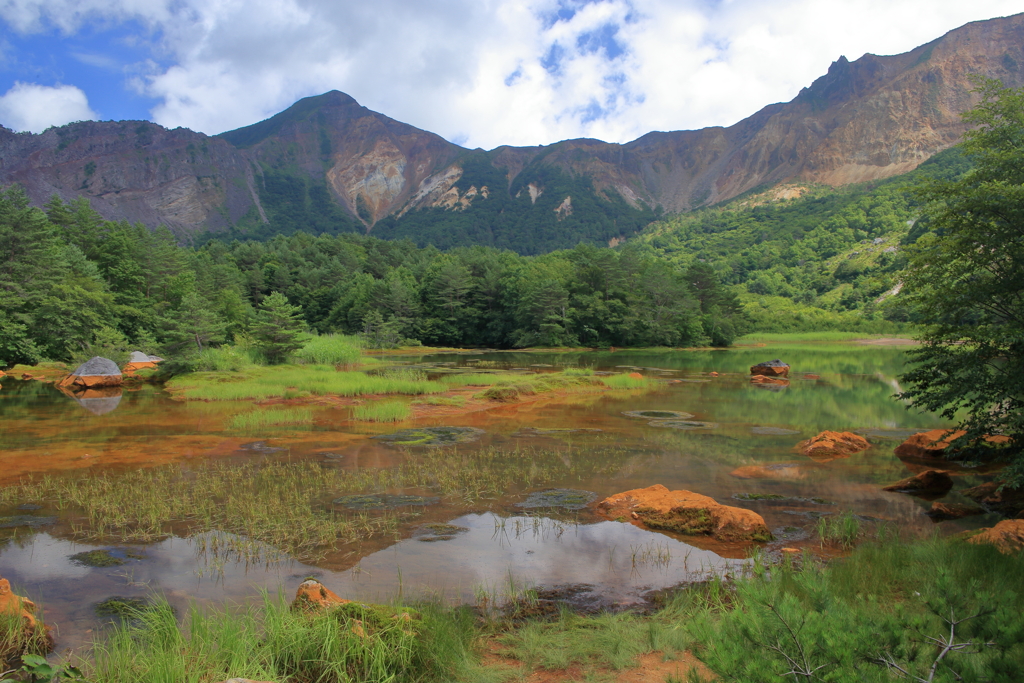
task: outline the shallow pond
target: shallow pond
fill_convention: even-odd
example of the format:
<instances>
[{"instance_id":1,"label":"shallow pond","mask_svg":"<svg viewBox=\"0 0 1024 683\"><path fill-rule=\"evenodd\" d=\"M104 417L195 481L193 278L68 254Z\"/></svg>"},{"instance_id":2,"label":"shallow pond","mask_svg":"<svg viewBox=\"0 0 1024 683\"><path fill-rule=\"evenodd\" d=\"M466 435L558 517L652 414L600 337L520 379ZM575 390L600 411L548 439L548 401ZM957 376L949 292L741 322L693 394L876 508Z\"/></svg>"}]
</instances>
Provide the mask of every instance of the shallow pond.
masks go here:
<instances>
[{"instance_id":1,"label":"shallow pond","mask_svg":"<svg viewBox=\"0 0 1024 683\"><path fill-rule=\"evenodd\" d=\"M93 606L111 596L137 597L162 590L179 609L190 599L215 602L246 599L262 590L291 592L304 577L314 575L342 596L372 600L437 596L454 601L501 601L528 586L563 587L579 601L607 605L634 605L652 591L742 569L747 548L651 531L597 519L585 504L616 492L656 484L695 491L760 513L779 539L767 549L811 543L818 517L849 509L871 526L881 519L918 532L951 532L992 523L984 517L935 524L924 514L929 502L880 490L909 473L892 449L909 434L948 425L934 416L915 413L894 399L903 362L902 348L848 344L801 344L691 352L465 353L387 359L437 373L489 368L547 372L566 367L589 367L599 372L638 372L664 381L653 390L571 395L496 406L487 410L390 425L353 422L349 406L314 405L315 423L307 428L244 434L228 430L231 416L253 408L251 402L173 402L159 387L146 386L95 406L81 404L45 384L5 379L0 395L3 442L0 452L0 486L41 475L86 478L163 465L198 473L203 464L306 463L337 473L430 471L419 479L379 478L369 490L318 491L313 506L342 514L392 517L384 533L297 560L265 543L248 542L229 533L189 531L188 524L172 525L170 537L148 543L77 543L74 512L45 501L13 500L0 508L0 574L45 606L46 620L58 626L60 648L85 646L102 623ZM796 454L793 445L825 429L862 432L874 445L861 455L821 462ZM754 386L749 381L749 366L778 357L792 364L789 387ZM375 438L408 428L459 427L460 442L437 449L408 438ZM96 548L109 548L124 563L105 567L84 567L69 557ZM957 491L980 482L981 476L964 470L948 499L960 502Z\"/></svg>"}]
</instances>

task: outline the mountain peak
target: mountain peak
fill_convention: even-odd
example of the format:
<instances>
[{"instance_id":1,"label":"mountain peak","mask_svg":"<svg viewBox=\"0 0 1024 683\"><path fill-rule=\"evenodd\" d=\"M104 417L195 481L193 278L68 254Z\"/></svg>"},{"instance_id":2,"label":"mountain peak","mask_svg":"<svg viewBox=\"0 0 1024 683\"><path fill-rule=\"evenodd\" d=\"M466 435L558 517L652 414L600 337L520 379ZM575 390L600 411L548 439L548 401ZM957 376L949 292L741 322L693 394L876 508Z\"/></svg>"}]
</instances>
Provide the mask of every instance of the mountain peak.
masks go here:
<instances>
[{"instance_id":1,"label":"mountain peak","mask_svg":"<svg viewBox=\"0 0 1024 683\"><path fill-rule=\"evenodd\" d=\"M215 136L225 140L234 146L240 148L250 147L279 132L286 124L308 118L311 114L324 108L361 106L352 96L337 90L332 90L322 94L302 98L283 111L269 118L254 124L219 134Z\"/></svg>"}]
</instances>

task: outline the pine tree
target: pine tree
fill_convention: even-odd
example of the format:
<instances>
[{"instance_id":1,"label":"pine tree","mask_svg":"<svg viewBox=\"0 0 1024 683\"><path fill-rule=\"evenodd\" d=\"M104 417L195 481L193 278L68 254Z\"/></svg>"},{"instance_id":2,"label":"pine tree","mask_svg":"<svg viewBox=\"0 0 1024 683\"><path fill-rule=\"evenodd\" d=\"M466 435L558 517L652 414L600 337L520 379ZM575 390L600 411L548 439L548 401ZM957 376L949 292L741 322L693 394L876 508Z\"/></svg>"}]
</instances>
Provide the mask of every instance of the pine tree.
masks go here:
<instances>
[{"instance_id":1,"label":"pine tree","mask_svg":"<svg viewBox=\"0 0 1024 683\"><path fill-rule=\"evenodd\" d=\"M289 354L299 349L308 341L309 337L305 332L305 324L301 315L301 308L289 304L285 296L278 292L274 292L263 301L256 317L256 322L252 330L252 334L262 352L269 363L274 364L283 362Z\"/></svg>"}]
</instances>

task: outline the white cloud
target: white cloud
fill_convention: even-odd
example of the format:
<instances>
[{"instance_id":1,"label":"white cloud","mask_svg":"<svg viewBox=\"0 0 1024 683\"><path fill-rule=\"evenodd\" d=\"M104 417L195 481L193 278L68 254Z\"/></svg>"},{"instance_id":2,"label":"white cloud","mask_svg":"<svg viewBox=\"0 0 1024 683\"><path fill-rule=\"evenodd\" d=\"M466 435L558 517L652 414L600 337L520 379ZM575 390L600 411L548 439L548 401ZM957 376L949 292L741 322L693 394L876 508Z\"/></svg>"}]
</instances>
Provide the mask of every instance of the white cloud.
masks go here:
<instances>
[{"instance_id":1,"label":"white cloud","mask_svg":"<svg viewBox=\"0 0 1024 683\"><path fill-rule=\"evenodd\" d=\"M842 54L853 60L865 53L892 54L909 50L965 23L1020 11L1019 0L930 0L925 7L919 0L573 0L382 0L373 3L347 0L0 0L0 16L17 30L29 33L53 26L69 36L94 23L136 21L158 39L162 67L141 69L134 87L161 102L151 111L155 121L171 127L181 125L212 134L252 123L280 111L301 97L338 88L368 107L471 146L546 143L570 137L592 137L625 142L646 132L731 124L770 103L791 99Z\"/></svg>"},{"instance_id":2,"label":"white cloud","mask_svg":"<svg viewBox=\"0 0 1024 683\"><path fill-rule=\"evenodd\" d=\"M77 87L69 85L45 86L28 83L16 82L13 87L0 97L0 124L18 132L27 131L38 133L52 126L65 124L74 121L95 119L97 115L89 106L86 94Z\"/></svg>"}]
</instances>

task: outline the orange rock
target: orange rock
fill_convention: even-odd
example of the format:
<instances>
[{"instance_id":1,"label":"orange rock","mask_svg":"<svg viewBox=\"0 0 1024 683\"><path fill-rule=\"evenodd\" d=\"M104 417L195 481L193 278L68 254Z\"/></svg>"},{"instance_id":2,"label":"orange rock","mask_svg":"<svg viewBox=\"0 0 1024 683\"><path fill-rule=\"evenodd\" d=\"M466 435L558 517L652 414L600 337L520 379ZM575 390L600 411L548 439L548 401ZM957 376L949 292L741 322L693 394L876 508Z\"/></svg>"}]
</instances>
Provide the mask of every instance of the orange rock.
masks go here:
<instances>
[{"instance_id":1,"label":"orange rock","mask_svg":"<svg viewBox=\"0 0 1024 683\"><path fill-rule=\"evenodd\" d=\"M711 377L718 377L720 373L713 371L709 373L710 378Z\"/></svg>"},{"instance_id":2,"label":"orange rock","mask_svg":"<svg viewBox=\"0 0 1024 683\"><path fill-rule=\"evenodd\" d=\"M902 492L914 495L942 495L948 492L953 487L953 481L948 472L941 470L927 470L919 474L903 479L882 489L886 491Z\"/></svg>"},{"instance_id":3,"label":"orange rock","mask_svg":"<svg viewBox=\"0 0 1024 683\"><path fill-rule=\"evenodd\" d=\"M318 581L311 579L305 581L299 585L292 607L304 609L326 609L334 606L353 602L346 599L341 598Z\"/></svg>"},{"instance_id":4,"label":"orange rock","mask_svg":"<svg viewBox=\"0 0 1024 683\"><path fill-rule=\"evenodd\" d=\"M806 473L801 468L799 464L793 463L779 463L770 465L762 466L752 465L739 467L733 470L729 475L743 479L800 479L805 477Z\"/></svg>"},{"instance_id":5,"label":"orange rock","mask_svg":"<svg viewBox=\"0 0 1024 683\"><path fill-rule=\"evenodd\" d=\"M750 371L750 375L759 375L775 377L787 377L790 369L790 366L777 359L775 360L751 366Z\"/></svg>"},{"instance_id":6,"label":"orange rock","mask_svg":"<svg viewBox=\"0 0 1024 683\"><path fill-rule=\"evenodd\" d=\"M0 578L0 614L20 616L25 634L30 648L47 652L53 648L53 638L48 629L44 628L41 632L38 628L37 621L33 613L36 611L36 605L26 598L14 594L7 579ZM0 664L4 663L1 656ZM12 654L21 654L19 651ZM0 654L5 654L1 650Z\"/></svg>"},{"instance_id":7,"label":"orange rock","mask_svg":"<svg viewBox=\"0 0 1024 683\"><path fill-rule=\"evenodd\" d=\"M1010 554L1024 549L1024 520L1018 519L1001 521L993 527L986 529L981 533L969 539L970 543L988 543L994 545L1001 553Z\"/></svg>"},{"instance_id":8,"label":"orange rock","mask_svg":"<svg viewBox=\"0 0 1024 683\"><path fill-rule=\"evenodd\" d=\"M811 373L808 373L804 375L804 379L812 380L816 380L820 379L820 375Z\"/></svg>"},{"instance_id":9,"label":"orange rock","mask_svg":"<svg viewBox=\"0 0 1024 683\"><path fill-rule=\"evenodd\" d=\"M961 491L964 496L978 503L988 510L1008 516L1017 516L1024 511L1024 490L1002 486L1002 482L989 482Z\"/></svg>"},{"instance_id":10,"label":"orange rock","mask_svg":"<svg viewBox=\"0 0 1024 683\"><path fill-rule=\"evenodd\" d=\"M606 518L614 520L634 520L649 528L665 530L690 535L710 535L721 540L748 541L770 541L771 535L762 517L753 511L724 505L707 496L683 490L671 491L661 484L641 489L636 489L613 495L600 502L596 507L597 511Z\"/></svg>"},{"instance_id":11,"label":"orange rock","mask_svg":"<svg viewBox=\"0 0 1024 683\"><path fill-rule=\"evenodd\" d=\"M932 507L926 514L936 521L957 519L986 513L984 509L979 506L950 503L933 502Z\"/></svg>"},{"instance_id":12,"label":"orange rock","mask_svg":"<svg viewBox=\"0 0 1024 683\"><path fill-rule=\"evenodd\" d=\"M788 386L790 382L788 379L772 377L757 374L751 377L750 382L756 384L767 384Z\"/></svg>"},{"instance_id":13,"label":"orange rock","mask_svg":"<svg viewBox=\"0 0 1024 683\"><path fill-rule=\"evenodd\" d=\"M955 440L967 433L961 430L936 429L926 432L915 434L895 448L896 455L901 457L934 458L941 458L945 449ZM985 442L995 445L1004 444L1012 441L1009 437L997 435L983 437Z\"/></svg>"},{"instance_id":14,"label":"orange rock","mask_svg":"<svg viewBox=\"0 0 1024 683\"><path fill-rule=\"evenodd\" d=\"M643 379L643 375L639 373L635 372L631 372L633 373L629 373L629 377L632 378L639 379Z\"/></svg>"},{"instance_id":15,"label":"orange rock","mask_svg":"<svg viewBox=\"0 0 1024 683\"><path fill-rule=\"evenodd\" d=\"M796 449L805 455L819 461L826 461L849 456L869 448L870 444L864 437L848 432L825 431L810 439L797 444Z\"/></svg>"},{"instance_id":16,"label":"orange rock","mask_svg":"<svg viewBox=\"0 0 1024 683\"><path fill-rule=\"evenodd\" d=\"M781 548L781 552L789 554L796 554L802 552L798 549L794 548L784 547L785 548Z\"/></svg>"},{"instance_id":17,"label":"orange rock","mask_svg":"<svg viewBox=\"0 0 1024 683\"><path fill-rule=\"evenodd\" d=\"M6 374L1 368L0 370L0 377L2 377L6 376Z\"/></svg>"},{"instance_id":18,"label":"orange rock","mask_svg":"<svg viewBox=\"0 0 1024 683\"><path fill-rule=\"evenodd\" d=\"M159 365L155 362L147 361L145 362L129 362L122 370L123 374L130 377L133 376L136 371L146 368L155 368Z\"/></svg>"}]
</instances>

